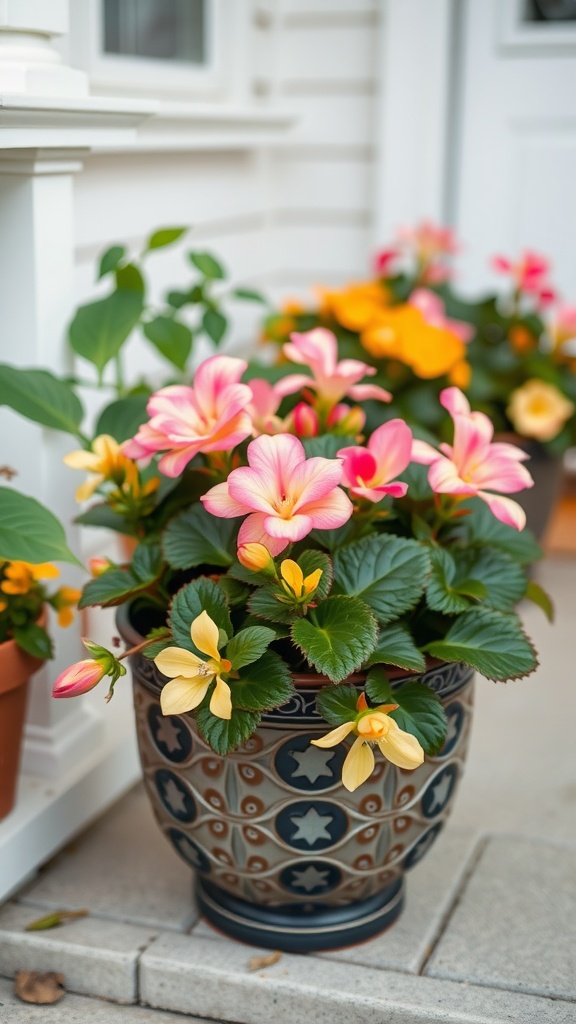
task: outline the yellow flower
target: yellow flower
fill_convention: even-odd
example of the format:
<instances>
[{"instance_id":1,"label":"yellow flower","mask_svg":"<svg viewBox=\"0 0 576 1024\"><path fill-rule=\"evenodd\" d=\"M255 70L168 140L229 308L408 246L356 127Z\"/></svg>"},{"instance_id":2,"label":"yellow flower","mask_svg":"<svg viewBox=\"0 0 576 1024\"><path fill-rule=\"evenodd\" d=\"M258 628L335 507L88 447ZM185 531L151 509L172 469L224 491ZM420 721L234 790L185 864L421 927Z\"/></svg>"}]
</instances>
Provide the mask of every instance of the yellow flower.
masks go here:
<instances>
[{"instance_id":1,"label":"yellow flower","mask_svg":"<svg viewBox=\"0 0 576 1024\"><path fill-rule=\"evenodd\" d=\"M76 495L76 500L80 502L86 501L104 481L111 481L121 487L126 483L133 489L138 486L138 471L134 462L122 453L121 447L114 438L108 435L100 435L92 442L92 451L82 450L75 450L64 457L65 464L71 468L86 470L91 474L86 481L77 488ZM155 487L159 486L157 481Z\"/></svg>"},{"instance_id":2,"label":"yellow flower","mask_svg":"<svg viewBox=\"0 0 576 1024\"><path fill-rule=\"evenodd\" d=\"M73 620L73 608L75 608L81 596L81 590L65 586L60 587L51 600L51 604L57 612L59 625L64 628L70 625Z\"/></svg>"},{"instance_id":3,"label":"yellow flower","mask_svg":"<svg viewBox=\"0 0 576 1024\"><path fill-rule=\"evenodd\" d=\"M361 343L368 352L378 359L396 359L408 365L419 378L432 379L457 370L465 360L465 346L463 341L449 329L428 323L419 309L407 303L383 311L361 334Z\"/></svg>"},{"instance_id":4,"label":"yellow flower","mask_svg":"<svg viewBox=\"0 0 576 1024\"><path fill-rule=\"evenodd\" d=\"M360 331L367 327L388 305L389 297L387 290L378 282L370 281L353 283L337 291L330 291L323 289L319 289L322 316L332 318L344 327L352 331Z\"/></svg>"},{"instance_id":5,"label":"yellow flower","mask_svg":"<svg viewBox=\"0 0 576 1024\"><path fill-rule=\"evenodd\" d=\"M462 389L467 388L470 382L472 372L470 364L464 359L454 365L449 372L449 380L451 384Z\"/></svg>"},{"instance_id":6,"label":"yellow flower","mask_svg":"<svg viewBox=\"0 0 576 1024\"><path fill-rule=\"evenodd\" d=\"M270 570L275 573L274 564L272 557L268 549L263 544L256 542L251 542L240 545L237 551L237 555L238 559L243 566L249 570L255 572Z\"/></svg>"},{"instance_id":7,"label":"yellow flower","mask_svg":"<svg viewBox=\"0 0 576 1024\"><path fill-rule=\"evenodd\" d=\"M553 440L574 412L574 404L565 397L560 390L553 385L538 379L531 379L512 393L506 412L516 431L521 435L543 441Z\"/></svg>"},{"instance_id":8,"label":"yellow flower","mask_svg":"<svg viewBox=\"0 0 576 1024\"><path fill-rule=\"evenodd\" d=\"M210 711L217 717L230 720L232 710L230 686L220 677L222 673L230 672L232 666L229 660L221 659L218 649L219 630L216 624L204 610L191 624L191 637L194 644L200 651L208 656L208 661L204 661L191 652L177 647L169 647L159 653L154 660L160 671L172 680L163 687L161 694L161 707L164 715L173 715L182 713L196 708L204 698L212 682L216 679L216 685L210 701Z\"/></svg>"},{"instance_id":9,"label":"yellow flower","mask_svg":"<svg viewBox=\"0 0 576 1024\"><path fill-rule=\"evenodd\" d=\"M368 779L374 768L374 755L370 744L376 744L384 756L391 762L401 768L413 770L421 765L424 759L424 752L418 740L413 735L402 730L388 713L398 708L397 704L380 705L372 710L362 710L354 721L345 722L324 736L310 742L319 747L329 747L336 746L352 732L357 732L357 737L349 750L343 765L342 782L346 789L352 792ZM361 695L358 702L359 707L365 706L365 701Z\"/></svg>"},{"instance_id":10,"label":"yellow flower","mask_svg":"<svg viewBox=\"0 0 576 1024\"><path fill-rule=\"evenodd\" d=\"M287 593L292 597L294 596L299 599L308 597L317 589L322 573L322 569L318 568L304 578L303 572L299 565L294 561L290 559L286 559L281 562L280 570L283 581L283 586Z\"/></svg>"},{"instance_id":11,"label":"yellow flower","mask_svg":"<svg viewBox=\"0 0 576 1024\"><path fill-rule=\"evenodd\" d=\"M43 579L56 578L59 574L59 570L53 565L49 563L32 564L22 561L10 561L3 570L5 577L0 584L0 590L9 595L18 595L27 594L33 586L34 582Z\"/></svg>"}]
</instances>

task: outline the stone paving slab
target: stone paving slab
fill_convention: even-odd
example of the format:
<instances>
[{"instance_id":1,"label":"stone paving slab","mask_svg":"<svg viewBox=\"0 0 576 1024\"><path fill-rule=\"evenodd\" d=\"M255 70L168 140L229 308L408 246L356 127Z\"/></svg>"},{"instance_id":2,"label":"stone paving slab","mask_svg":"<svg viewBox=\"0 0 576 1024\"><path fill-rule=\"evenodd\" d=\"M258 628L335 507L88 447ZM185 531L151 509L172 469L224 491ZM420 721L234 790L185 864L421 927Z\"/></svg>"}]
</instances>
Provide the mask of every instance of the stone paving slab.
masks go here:
<instances>
[{"instance_id":1,"label":"stone paving slab","mask_svg":"<svg viewBox=\"0 0 576 1024\"><path fill-rule=\"evenodd\" d=\"M149 927L185 931L192 925L198 915L192 899L191 871L174 852L159 830L142 786L138 786L106 815L44 868L37 879L17 896L24 903L49 909L73 909L88 906L92 915L139 924Z\"/></svg>"},{"instance_id":2,"label":"stone paving slab","mask_svg":"<svg viewBox=\"0 0 576 1024\"><path fill-rule=\"evenodd\" d=\"M121 1006L99 1000L67 994L59 1003L47 1006L41 1006L24 1003L15 996L13 982L0 979L0 1021L4 1024L183 1024L182 1015L134 1006ZM197 1018L186 1017L186 1024L207 1024Z\"/></svg>"},{"instance_id":3,"label":"stone paving slab","mask_svg":"<svg viewBox=\"0 0 576 1024\"><path fill-rule=\"evenodd\" d=\"M576 844L554 844L495 836L488 842L458 905L431 958L426 973L436 978L459 980L516 991L576 1000Z\"/></svg>"},{"instance_id":4,"label":"stone paving slab","mask_svg":"<svg viewBox=\"0 0 576 1024\"><path fill-rule=\"evenodd\" d=\"M67 989L76 993L99 996L120 1002L130 1003L138 1001L138 963L142 951L154 938L157 932L121 922L114 922L88 917L75 920L55 929L27 932L24 927L38 917L37 909L10 902L0 910L0 974L12 978L19 969L60 972L65 976Z\"/></svg>"},{"instance_id":5,"label":"stone paving slab","mask_svg":"<svg viewBox=\"0 0 576 1024\"><path fill-rule=\"evenodd\" d=\"M154 942L141 957L141 1001L157 1008L193 1014L210 1019L253 1024L294 1024L307 1021L321 1024L473 1024L575 1024L576 1006L572 1003L423 977L347 964L344 971L342 964L324 959L286 954L274 965L254 972L248 970L250 956L266 953L238 943L212 941L175 933L166 933Z\"/></svg>"}]
</instances>

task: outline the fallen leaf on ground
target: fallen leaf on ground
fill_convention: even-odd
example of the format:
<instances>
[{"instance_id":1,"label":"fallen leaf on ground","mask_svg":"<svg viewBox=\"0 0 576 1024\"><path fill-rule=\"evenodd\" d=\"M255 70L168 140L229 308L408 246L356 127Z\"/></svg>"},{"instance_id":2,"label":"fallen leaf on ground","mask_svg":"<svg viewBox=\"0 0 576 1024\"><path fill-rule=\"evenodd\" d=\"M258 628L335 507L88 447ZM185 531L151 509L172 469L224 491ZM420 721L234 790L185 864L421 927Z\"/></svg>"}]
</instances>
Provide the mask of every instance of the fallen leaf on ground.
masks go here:
<instances>
[{"instance_id":1,"label":"fallen leaf on ground","mask_svg":"<svg viewBox=\"0 0 576 1024\"><path fill-rule=\"evenodd\" d=\"M15 993L22 1001L35 1004L49 1004L57 1002L65 995L64 978L61 973L49 972L44 973L33 971L23 970L17 972L15 976Z\"/></svg>"},{"instance_id":2,"label":"fallen leaf on ground","mask_svg":"<svg viewBox=\"0 0 576 1024\"><path fill-rule=\"evenodd\" d=\"M72 911L55 911L41 918L36 920L25 926L26 931L44 930L59 926L63 924L67 921L87 916L89 912L87 909Z\"/></svg>"},{"instance_id":3,"label":"fallen leaf on ground","mask_svg":"<svg viewBox=\"0 0 576 1024\"><path fill-rule=\"evenodd\" d=\"M268 955L252 957L248 962L248 971L256 971L266 967L271 966L278 962L283 954L279 951L274 951Z\"/></svg>"}]
</instances>

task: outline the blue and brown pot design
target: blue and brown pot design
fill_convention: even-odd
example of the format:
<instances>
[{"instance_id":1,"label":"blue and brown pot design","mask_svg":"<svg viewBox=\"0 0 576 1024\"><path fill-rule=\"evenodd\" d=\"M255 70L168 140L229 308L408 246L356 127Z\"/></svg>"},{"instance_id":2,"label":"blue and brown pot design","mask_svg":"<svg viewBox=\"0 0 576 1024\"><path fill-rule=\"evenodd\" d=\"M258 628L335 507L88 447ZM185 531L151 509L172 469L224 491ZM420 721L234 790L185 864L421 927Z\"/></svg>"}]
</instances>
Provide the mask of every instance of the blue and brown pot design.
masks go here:
<instances>
[{"instance_id":1,"label":"blue and brown pot design","mask_svg":"<svg viewBox=\"0 0 576 1024\"><path fill-rule=\"evenodd\" d=\"M140 654L132 658L138 738L145 783L158 824L180 857L195 870L197 899L206 918L226 933L255 945L298 952L335 948L370 938L392 924L402 911L405 872L419 862L436 839L446 821L463 768L469 738L473 700L473 672L462 664L441 665L424 673L419 680L434 689L441 699L450 723L444 750L414 771L401 770L378 756L372 777L352 794L340 782L346 746L322 750L309 741L330 729L314 710L320 677L296 677L297 691L290 703L263 717L261 726L242 748L224 758L217 756L199 735L192 714L163 717L158 698L165 679L151 662ZM123 636L131 643L139 642L122 609L118 620Z\"/></svg>"}]
</instances>

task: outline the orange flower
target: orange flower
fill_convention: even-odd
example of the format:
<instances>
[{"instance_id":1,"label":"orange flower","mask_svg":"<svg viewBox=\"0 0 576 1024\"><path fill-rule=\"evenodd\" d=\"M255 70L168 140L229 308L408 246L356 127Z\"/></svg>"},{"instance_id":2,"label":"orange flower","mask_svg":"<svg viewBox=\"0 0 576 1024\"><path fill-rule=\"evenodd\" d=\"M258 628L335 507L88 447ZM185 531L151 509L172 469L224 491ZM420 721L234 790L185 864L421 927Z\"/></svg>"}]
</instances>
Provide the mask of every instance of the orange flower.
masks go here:
<instances>
[{"instance_id":1,"label":"orange flower","mask_svg":"<svg viewBox=\"0 0 576 1024\"><path fill-rule=\"evenodd\" d=\"M464 389L469 385L472 373L471 365L466 360L462 360L454 365L448 374L450 383L455 386Z\"/></svg>"},{"instance_id":2,"label":"orange flower","mask_svg":"<svg viewBox=\"0 0 576 1024\"><path fill-rule=\"evenodd\" d=\"M465 346L462 340L448 328L431 324L426 321L421 311L410 305L406 304L384 310L370 327L361 333L361 344L376 358L395 358L409 366L419 378L431 379L448 374L453 370L463 378L466 365L465 358Z\"/></svg>"},{"instance_id":3,"label":"orange flower","mask_svg":"<svg viewBox=\"0 0 576 1024\"><path fill-rule=\"evenodd\" d=\"M319 290L321 301L321 312L324 316L331 317L344 327L352 331L361 331L370 325L382 310L386 309L389 301L389 292L378 282L369 281L351 284L338 291Z\"/></svg>"},{"instance_id":4,"label":"orange flower","mask_svg":"<svg viewBox=\"0 0 576 1024\"><path fill-rule=\"evenodd\" d=\"M0 584L0 590L9 595L20 595L27 594L37 580L54 578L59 575L59 570L53 565L49 563L33 564L22 561L10 561L3 571L5 577Z\"/></svg>"},{"instance_id":5,"label":"orange flower","mask_svg":"<svg viewBox=\"0 0 576 1024\"><path fill-rule=\"evenodd\" d=\"M81 591L77 589L66 586L61 586L52 599L51 603L57 613L59 625L64 628L70 625L73 620L73 608L75 608L81 596Z\"/></svg>"}]
</instances>

